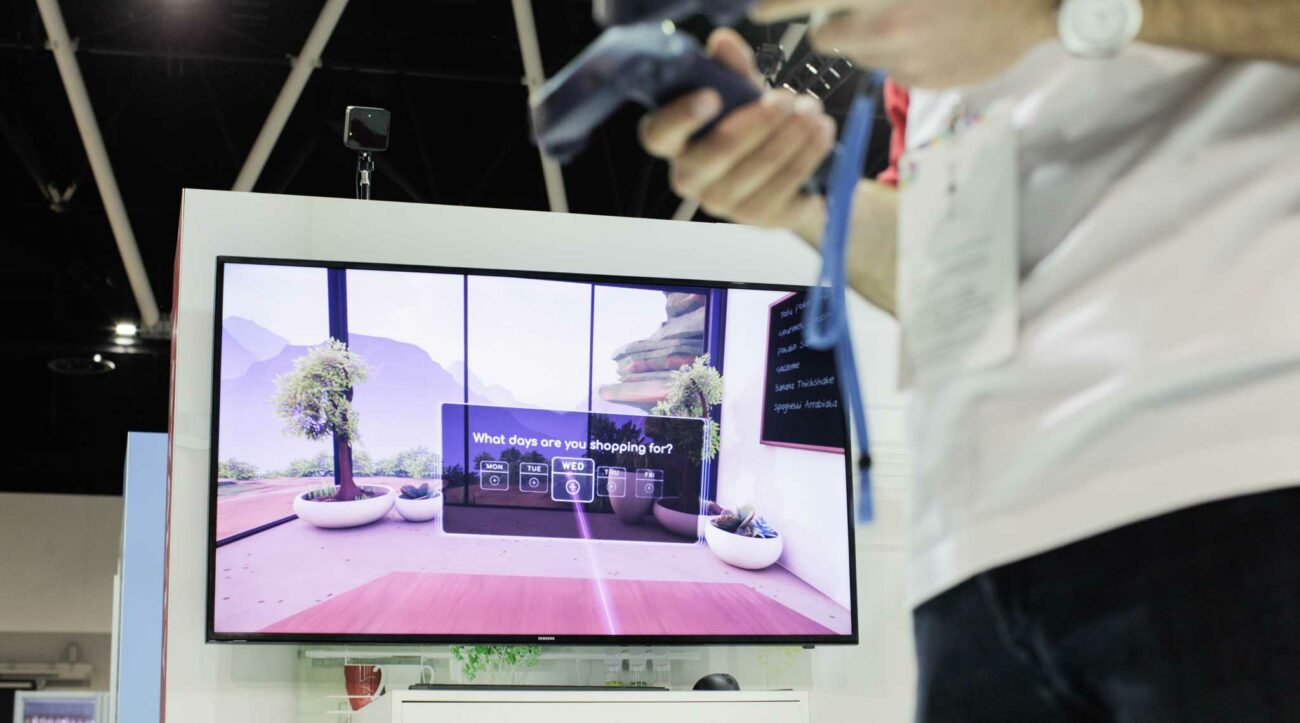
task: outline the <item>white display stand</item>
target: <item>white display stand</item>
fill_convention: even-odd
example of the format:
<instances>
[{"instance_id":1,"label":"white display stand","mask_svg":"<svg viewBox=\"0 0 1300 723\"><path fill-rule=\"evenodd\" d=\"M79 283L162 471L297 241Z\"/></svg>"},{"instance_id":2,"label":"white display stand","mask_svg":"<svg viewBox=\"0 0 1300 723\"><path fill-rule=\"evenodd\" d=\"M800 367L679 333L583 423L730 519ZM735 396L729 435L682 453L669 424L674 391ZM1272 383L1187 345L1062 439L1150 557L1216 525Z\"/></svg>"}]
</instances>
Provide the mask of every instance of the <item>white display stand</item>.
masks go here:
<instances>
[{"instance_id":1,"label":"white display stand","mask_svg":"<svg viewBox=\"0 0 1300 723\"><path fill-rule=\"evenodd\" d=\"M207 544L215 279L215 258L222 255L702 279L787 284L809 283L816 275L819 257L808 245L786 233L728 225L340 199L185 190L177 263L171 427L170 514L167 567L165 721L192 723L328 720L315 689L304 697L299 684L302 661L296 646L208 645L204 641L207 594ZM772 685L809 686L811 711L819 723L864 720L907 721L914 678L908 610L903 601L906 478L892 457L877 449L879 523L859 533L858 559L860 568L863 646L819 649L788 679L773 673ZM872 428L878 442L901 440L903 424L893 390L897 340L893 322L854 298L854 332L863 378L873 404ZM692 673L725 668L749 681L745 667L720 663L730 652L710 647L705 659L720 661ZM363 716L390 704L385 696L353 716L354 721L383 720ZM768 675L747 654L735 656L761 677ZM712 722L735 720L729 713L713 713ZM682 723L656 708L658 720ZM327 692L339 694L341 686L332 680Z\"/></svg>"},{"instance_id":2,"label":"white display stand","mask_svg":"<svg viewBox=\"0 0 1300 723\"><path fill-rule=\"evenodd\" d=\"M381 698L351 716L353 723L529 723L678 723L809 723L807 693L795 691L750 692L574 691L430 691L408 690L394 692Z\"/></svg>"}]
</instances>

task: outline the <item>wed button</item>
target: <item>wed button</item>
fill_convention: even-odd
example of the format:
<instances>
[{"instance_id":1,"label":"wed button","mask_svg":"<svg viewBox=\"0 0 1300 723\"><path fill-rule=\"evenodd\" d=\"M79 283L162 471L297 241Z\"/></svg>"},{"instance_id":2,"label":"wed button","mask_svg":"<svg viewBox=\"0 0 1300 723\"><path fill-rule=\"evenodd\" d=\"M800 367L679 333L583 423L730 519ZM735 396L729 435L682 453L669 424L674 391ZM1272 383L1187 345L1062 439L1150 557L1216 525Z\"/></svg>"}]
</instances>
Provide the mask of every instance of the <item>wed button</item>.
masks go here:
<instances>
[{"instance_id":1,"label":"wed button","mask_svg":"<svg viewBox=\"0 0 1300 723\"><path fill-rule=\"evenodd\" d=\"M595 461L587 458L576 458L556 457L551 460L550 470L551 478L551 496L553 501L561 502L590 503L595 499Z\"/></svg>"}]
</instances>

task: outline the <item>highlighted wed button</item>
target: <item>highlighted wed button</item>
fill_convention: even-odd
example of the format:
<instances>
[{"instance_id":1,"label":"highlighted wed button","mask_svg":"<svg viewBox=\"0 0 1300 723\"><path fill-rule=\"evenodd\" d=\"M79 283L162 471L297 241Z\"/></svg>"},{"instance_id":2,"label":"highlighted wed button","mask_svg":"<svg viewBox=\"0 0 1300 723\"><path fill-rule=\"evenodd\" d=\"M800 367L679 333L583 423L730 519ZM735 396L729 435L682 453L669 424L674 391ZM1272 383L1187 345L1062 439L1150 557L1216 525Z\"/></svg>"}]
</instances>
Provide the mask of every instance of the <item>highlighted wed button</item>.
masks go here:
<instances>
[{"instance_id":1,"label":"highlighted wed button","mask_svg":"<svg viewBox=\"0 0 1300 723\"><path fill-rule=\"evenodd\" d=\"M551 496L554 501L560 502L591 503L595 496L595 461L587 458L578 458L556 457L551 460L550 468L551 482Z\"/></svg>"},{"instance_id":2,"label":"highlighted wed button","mask_svg":"<svg viewBox=\"0 0 1300 723\"><path fill-rule=\"evenodd\" d=\"M480 488L485 491L500 492L505 492L509 490L509 462L484 460L479 462L479 473Z\"/></svg>"}]
</instances>

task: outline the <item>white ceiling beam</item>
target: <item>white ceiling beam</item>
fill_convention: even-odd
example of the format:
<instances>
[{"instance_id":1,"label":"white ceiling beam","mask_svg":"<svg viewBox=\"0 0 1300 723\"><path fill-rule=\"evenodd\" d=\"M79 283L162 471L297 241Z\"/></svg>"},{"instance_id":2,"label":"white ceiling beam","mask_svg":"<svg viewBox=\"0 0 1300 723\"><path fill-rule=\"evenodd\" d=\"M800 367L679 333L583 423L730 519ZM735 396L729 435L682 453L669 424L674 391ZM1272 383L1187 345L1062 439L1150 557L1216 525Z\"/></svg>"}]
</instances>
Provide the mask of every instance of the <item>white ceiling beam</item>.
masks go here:
<instances>
[{"instance_id":1,"label":"white ceiling beam","mask_svg":"<svg viewBox=\"0 0 1300 723\"><path fill-rule=\"evenodd\" d=\"M299 54L294 59L289 73L243 165L233 186L234 191L252 191L312 72L319 64L321 55L347 5L349 0L326 0L324 5Z\"/></svg>"},{"instance_id":2,"label":"white ceiling beam","mask_svg":"<svg viewBox=\"0 0 1300 723\"><path fill-rule=\"evenodd\" d=\"M35 0L47 34L49 47L54 56L94 178L96 182L114 238L125 269L129 285L140 313L141 326L146 330L159 329L160 313L122 198L93 108L75 54L75 44L71 41L57 0Z\"/></svg>"},{"instance_id":3,"label":"white ceiling beam","mask_svg":"<svg viewBox=\"0 0 1300 723\"><path fill-rule=\"evenodd\" d=\"M545 83L545 75L540 52L537 34L530 0L512 0L515 21L525 73L525 81L530 93L537 91ZM550 210L554 212L565 212L569 211L561 166L539 149L540 157Z\"/></svg>"}]
</instances>

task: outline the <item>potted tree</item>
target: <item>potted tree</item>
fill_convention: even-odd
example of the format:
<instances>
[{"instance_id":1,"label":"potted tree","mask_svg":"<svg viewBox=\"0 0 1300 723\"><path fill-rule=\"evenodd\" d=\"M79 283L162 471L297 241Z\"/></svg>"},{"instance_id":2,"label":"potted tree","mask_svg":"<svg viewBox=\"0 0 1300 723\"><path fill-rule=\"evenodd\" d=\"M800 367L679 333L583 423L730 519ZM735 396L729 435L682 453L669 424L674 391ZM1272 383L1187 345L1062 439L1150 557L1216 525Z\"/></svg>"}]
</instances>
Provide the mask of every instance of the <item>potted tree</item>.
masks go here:
<instances>
[{"instance_id":1,"label":"potted tree","mask_svg":"<svg viewBox=\"0 0 1300 723\"><path fill-rule=\"evenodd\" d=\"M364 525L382 518L393 506L395 494L392 488L380 485L357 486L353 478L352 443L359 439L358 418L352 406L352 392L354 385L366 379L368 371L362 359L341 341L332 338L295 361L293 370L276 378L275 409L285 424L284 433L312 440L332 438L337 462L334 471L336 486L332 489L308 491L295 497L292 508L299 518L317 527L342 528Z\"/></svg>"},{"instance_id":2,"label":"potted tree","mask_svg":"<svg viewBox=\"0 0 1300 723\"><path fill-rule=\"evenodd\" d=\"M652 416L668 416L698 418L705 420L703 449L698 453L700 460L709 461L716 457L719 447L719 425L710 415L711 409L721 403L723 395L723 381L719 372L709 365L710 355L704 354L691 363L673 371L669 382L668 396L651 410ZM701 500L698 494L688 494L657 500L653 507L654 517L663 527L682 536L696 538L700 536L701 518L708 519L721 513L722 509L710 500ZM698 454L691 450L692 457Z\"/></svg>"}]
</instances>

